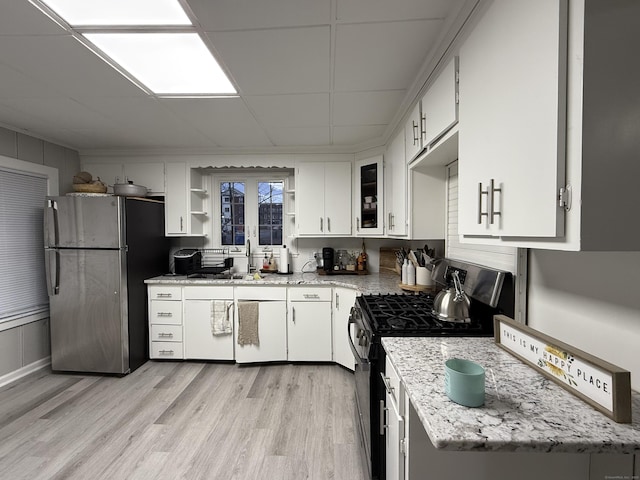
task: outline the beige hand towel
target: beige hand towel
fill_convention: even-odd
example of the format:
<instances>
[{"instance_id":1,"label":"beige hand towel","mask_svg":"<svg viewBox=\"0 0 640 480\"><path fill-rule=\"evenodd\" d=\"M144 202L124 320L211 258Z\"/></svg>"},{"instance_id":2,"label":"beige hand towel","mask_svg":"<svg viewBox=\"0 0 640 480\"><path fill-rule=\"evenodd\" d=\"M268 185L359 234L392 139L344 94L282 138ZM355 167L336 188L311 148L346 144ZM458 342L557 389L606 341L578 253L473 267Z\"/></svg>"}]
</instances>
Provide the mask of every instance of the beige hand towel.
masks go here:
<instances>
[{"instance_id":1,"label":"beige hand towel","mask_svg":"<svg viewBox=\"0 0 640 480\"><path fill-rule=\"evenodd\" d=\"M258 327L259 313L259 301L238 301L238 332L237 343L240 345L259 345Z\"/></svg>"},{"instance_id":2,"label":"beige hand towel","mask_svg":"<svg viewBox=\"0 0 640 480\"><path fill-rule=\"evenodd\" d=\"M224 335L232 333L232 326L230 313L233 303L229 301L221 300L213 300L211 303L211 327L212 335Z\"/></svg>"}]
</instances>

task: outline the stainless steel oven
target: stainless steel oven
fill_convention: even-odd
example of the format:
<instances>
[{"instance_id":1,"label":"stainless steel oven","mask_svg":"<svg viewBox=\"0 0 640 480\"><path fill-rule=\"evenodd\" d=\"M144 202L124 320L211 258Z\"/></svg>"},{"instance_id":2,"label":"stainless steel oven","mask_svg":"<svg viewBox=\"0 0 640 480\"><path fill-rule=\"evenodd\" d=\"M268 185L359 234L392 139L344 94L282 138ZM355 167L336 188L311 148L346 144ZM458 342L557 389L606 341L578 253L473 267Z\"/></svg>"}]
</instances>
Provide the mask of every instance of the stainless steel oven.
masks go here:
<instances>
[{"instance_id":1,"label":"stainless steel oven","mask_svg":"<svg viewBox=\"0 0 640 480\"><path fill-rule=\"evenodd\" d=\"M493 315L499 313L513 316L513 287L511 274L461 262L445 261L434 274L434 279L444 287L448 281L449 267L464 273L464 289L471 299L470 314L471 320L468 324L443 321L432 314L434 297L423 293L415 295L364 295L356 298L356 302L350 313L348 332L351 349L356 361L355 372L355 382L358 426L363 446L362 451L367 470L372 480L383 480L385 476L385 439L380 427L381 408L385 407L385 387L382 380L385 362L385 353L380 340L386 336L493 336ZM490 306L482 302L487 298L495 299Z\"/></svg>"}]
</instances>

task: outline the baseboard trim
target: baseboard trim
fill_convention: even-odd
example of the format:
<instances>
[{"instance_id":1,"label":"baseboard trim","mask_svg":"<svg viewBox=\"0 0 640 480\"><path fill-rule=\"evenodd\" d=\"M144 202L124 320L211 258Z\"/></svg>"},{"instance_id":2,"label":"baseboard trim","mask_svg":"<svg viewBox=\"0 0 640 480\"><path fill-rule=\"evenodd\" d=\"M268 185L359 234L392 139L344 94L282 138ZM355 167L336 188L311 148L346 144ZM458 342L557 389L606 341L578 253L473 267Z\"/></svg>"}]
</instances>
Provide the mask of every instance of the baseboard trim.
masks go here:
<instances>
[{"instance_id":1,"label":"baseboard trim","mask_svg":"<svg viewBox=\"0 0 640 480\"><path fill-rule=\"evenodd\" d=\"M7 385L16 381L23 377L41 369L45 368L51 364L51 357L49 356L13 371L6 374L0 377L0 387Z\"/></svg>"}]
</instances>

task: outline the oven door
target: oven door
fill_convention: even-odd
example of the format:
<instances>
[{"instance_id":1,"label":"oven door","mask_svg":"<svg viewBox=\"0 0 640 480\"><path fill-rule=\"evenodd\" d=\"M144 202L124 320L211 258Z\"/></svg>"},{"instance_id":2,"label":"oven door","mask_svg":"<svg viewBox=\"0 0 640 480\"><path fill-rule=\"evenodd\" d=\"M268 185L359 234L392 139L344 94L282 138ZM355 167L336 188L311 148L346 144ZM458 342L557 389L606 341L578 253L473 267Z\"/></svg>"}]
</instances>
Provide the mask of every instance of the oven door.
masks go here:
<instances>
[{"instance_id":1,"label":"oven door","mask_svg":"<svg viewBox=\"0 0 640 480\"><path fill-rule=\"evenodd\" d=\"M363 462L366 467L368 474L367 478L371 478L371 453L370 390L371 370L369 361L367 357L370 346L370 334L366 330L359 307L356 306L352 308L347 329L349 344L355 359L355 368L354 373L355 383L357 428L361 437L364 455Z\"/></svg>"}]
</instances>

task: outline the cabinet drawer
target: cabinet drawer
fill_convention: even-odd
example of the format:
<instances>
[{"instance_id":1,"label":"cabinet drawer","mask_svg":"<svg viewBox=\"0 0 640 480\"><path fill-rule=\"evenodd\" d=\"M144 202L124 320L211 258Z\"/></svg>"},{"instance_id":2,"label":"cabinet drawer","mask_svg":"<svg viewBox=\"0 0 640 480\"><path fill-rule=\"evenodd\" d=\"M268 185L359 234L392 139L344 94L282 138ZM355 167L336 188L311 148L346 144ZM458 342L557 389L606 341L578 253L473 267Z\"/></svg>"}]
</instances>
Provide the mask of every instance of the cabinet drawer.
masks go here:
<instances>
[{"instance_id":1,"label":"cabinet drawer","mask_svg":"<svg viewBox=\"0 0 640 480\"><path fill-rule=\"evenodd\" d=\"M331 288L306 288L290 288L288 294L289 292L289 300L292 301L331 301Z\"/></svg>"},{"instance_id":2,"label":"cabinet drawer","mask_svg":"<svg viewBox=\"0 0 640 480\"><path fill-rule=\"evenodd\" d=\"M279 287L259 286L261 287L236 287L235 294L236 300L286 300L287 292L287 288Z\"/></svg>"},{"instance_id":3,"label":"cabinet drawer","mask_svg":"<svg viewBox=\"0 0 640 480\"><path fill-rule=\"evenodd\" d=\"M157 285L155 286L148 286L148 295L150 300L182 300L182 286L175 286Z\"/></svg>"},{"instance_id":4,"label":"cabinet drawer","mask_svg":"<svg viewBox=\"0 0 640 480\"><path fill-rule=\"evenodd\" d=\"M166 342L151 342L151 348L150 357L153 359L183 359L183 344L180 342Z\"/></svg>"},{"instance_id":5,"label":"cabinet drawer","mask_svg":"<svg viewBox=\"0 0 640 480\"><path fill-rule=\"evenodd\" d=\"M233 286L189 286L184 288L184 299L206 300L227 299L233 300Z\"/></svg>"},{"instance_id":6,"label":"cabinet drawer","mask_svg":"<svg viewBox=\"0 0 640 480\"><path fill-rule=\"evenodd\" d=\"M172 301L151 301L150 314L149 322L152 324L167 324L182 325L182 302Z\"/></svg>"},{"instance_id":7,"label":"cabinet drawer","mask_svg":"<svg viewBox=\"0 0 640 480\"><path fill-rule=\"evenodd\" d=\"M387 393L391 396L398 408L398 409L403 410L404 406L404 400L403 398L400 379L398 374L388 357L386 357L385 366L385 373L383 374L383 379ZM404 414L401 410L400 414Z\"/></svg>"},{"instance_id":8,"label":"cabinet drawer","mask_svg":"<svg viewBox=\"0 0 640 480\"><path fill-rule=\"evenodd\" d=\"M164 325L152 324L151 327L150 336L152 341L173 342L180 342L183 340L182 327L181 325L170 325L166 324Z\"/></svg>"}]
</instances>

